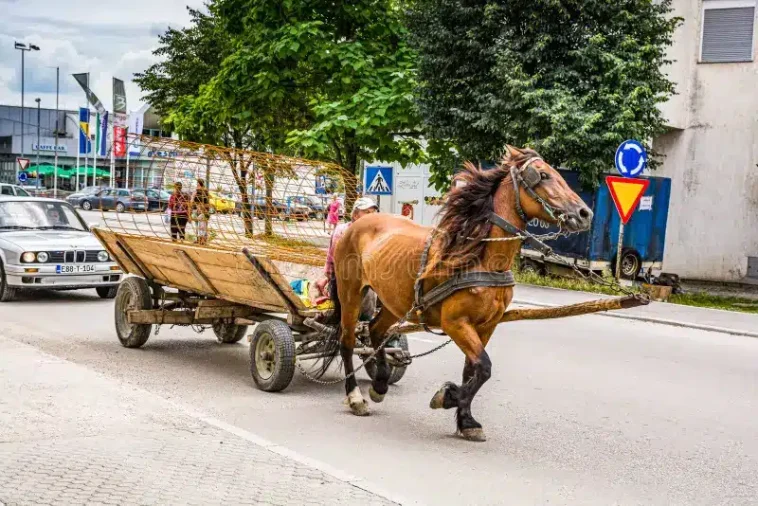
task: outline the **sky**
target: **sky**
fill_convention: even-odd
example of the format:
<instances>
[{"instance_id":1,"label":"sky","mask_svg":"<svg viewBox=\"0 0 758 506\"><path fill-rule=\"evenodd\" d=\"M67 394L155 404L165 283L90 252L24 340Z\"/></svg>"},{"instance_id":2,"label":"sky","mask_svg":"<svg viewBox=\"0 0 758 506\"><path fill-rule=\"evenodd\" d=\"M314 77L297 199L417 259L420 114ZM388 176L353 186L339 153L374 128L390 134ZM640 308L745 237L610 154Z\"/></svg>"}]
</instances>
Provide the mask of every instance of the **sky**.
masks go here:
<instances>
[{"instance_id":1,"label":"sky","mask_svg":"<svg viewBox=\"0 0 758 506\"><path fill-rule=\"evenodd\" d=\"M85 105L84 93L71 74L90 71L90 87L107 109L112 110L112 77L125 81L128 111L137 110L143 103L138 86L132 82L133 74L144 70L158 59L151 52L157 47L159 34L164 33L168 27L179 28L189 23L189 16L186 7L201 8L204 2L198 0L0 0L0 105L21 105L21 51L14 49L14 41L40 46L40 51L25 52L25 107L36 107L35 98L39 97L43 108L55 109L56 85L56 66L60 68L60 108L74 110Z\"/></svg>"}]
</instances>

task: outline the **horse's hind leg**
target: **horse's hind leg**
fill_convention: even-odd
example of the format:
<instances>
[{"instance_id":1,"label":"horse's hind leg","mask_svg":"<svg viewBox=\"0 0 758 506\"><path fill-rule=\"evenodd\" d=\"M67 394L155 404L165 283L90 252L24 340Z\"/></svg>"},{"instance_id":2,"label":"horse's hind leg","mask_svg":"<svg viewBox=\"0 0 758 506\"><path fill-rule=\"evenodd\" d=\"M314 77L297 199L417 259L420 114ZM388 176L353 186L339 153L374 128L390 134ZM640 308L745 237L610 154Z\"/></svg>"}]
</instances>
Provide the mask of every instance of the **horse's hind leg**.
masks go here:
<instances>
[{"instance_id":1,"label":"horse's hind leg","mask_svg":"<svg viewBox=\"0 0 758 506\"><path fill-rule=\"evenodd\" d=\"M376 353L374 360L376 363L376 372L369 393L372 401L376 403L382 402L388 390L388 383L391 373L391 369L386 359L386 354L383 348ZM397 317L385 309L381 309L377 317L372 320L369 328L372 346L376 350L380 345L386 336L387 332L392 325L398 321Z\"/></svg>"},{"instance_id":2,"label":"horse's hind leg","mask_svg":"<svg viewBox=\"0 0 758 506\"><path fill-rule=\"evenodd\" d=\"M352 413L358 416L365 416L369 414L368 404L363 397L354 374L353 353L356 341L356 328L361 308L362 296L360 288L346 281L338 283L338 291L341 304L341 328L340 351L346 376L345 385L347 401Z\"/></svg>"}]
</instances>

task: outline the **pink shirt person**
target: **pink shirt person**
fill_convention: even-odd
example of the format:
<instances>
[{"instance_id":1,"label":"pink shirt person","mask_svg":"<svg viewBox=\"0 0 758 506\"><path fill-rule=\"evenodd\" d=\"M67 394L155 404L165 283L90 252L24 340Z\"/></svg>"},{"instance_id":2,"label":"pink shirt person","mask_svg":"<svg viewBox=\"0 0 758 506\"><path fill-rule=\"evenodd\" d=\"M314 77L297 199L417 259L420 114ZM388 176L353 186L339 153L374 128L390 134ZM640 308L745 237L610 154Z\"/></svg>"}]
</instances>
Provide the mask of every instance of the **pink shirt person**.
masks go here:
<instances>
[{"instance_id":1,"label":"pink shirt person","mask_svg":"<svg viewBox=\"0 0 758 506\"><path fill-rule=\"evenodd\" d=\"M327 222L331 225L336 225L339 221L339 214L340 204L338 200L333 200L330 204L328 208L328 213Z\"/></svg>"}]
</instances>

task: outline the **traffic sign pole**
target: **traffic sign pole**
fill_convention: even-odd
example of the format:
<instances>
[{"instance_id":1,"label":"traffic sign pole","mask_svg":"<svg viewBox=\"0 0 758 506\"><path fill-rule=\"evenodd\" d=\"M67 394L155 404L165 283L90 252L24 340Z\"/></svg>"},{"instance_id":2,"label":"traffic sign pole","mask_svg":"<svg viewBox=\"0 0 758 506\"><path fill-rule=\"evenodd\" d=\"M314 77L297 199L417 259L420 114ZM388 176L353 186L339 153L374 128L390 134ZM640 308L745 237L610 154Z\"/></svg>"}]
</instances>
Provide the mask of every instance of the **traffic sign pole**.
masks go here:
<instances>
[{"instance_id":1,"label":"traffic sign pole","mask_svg":"<svg viewBox=\"0 0 758 506\"><path fill-rule=\"evenodd\" d=\"M619 226L619 231L617 247L617 253L615 275L616 280L619 281L621 273L621 263L623 242L624 230L624 224L621 220Z\"/></svg>"}]
</instances>

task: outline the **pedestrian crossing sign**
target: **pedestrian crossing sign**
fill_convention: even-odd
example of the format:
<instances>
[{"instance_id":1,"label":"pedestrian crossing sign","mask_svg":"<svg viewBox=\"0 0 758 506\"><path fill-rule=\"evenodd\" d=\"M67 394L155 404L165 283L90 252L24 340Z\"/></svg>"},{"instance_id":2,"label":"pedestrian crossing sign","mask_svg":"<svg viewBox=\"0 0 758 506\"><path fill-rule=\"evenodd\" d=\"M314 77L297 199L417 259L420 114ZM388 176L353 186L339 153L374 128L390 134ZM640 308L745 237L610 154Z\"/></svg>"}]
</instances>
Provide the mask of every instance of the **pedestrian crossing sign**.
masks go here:
<instances>
[{"instance_id":1,"label":"pedestrian crossing sign","mask_svg":"<svg viewBox=\"0 0 758 506\"><path fill-rule=\"evenodd\" d=\"M364 186L365 190L364 194L369 195L392 195L393 177L393 172L392 167L386 166L366 166L364 173Z\"/></svg>"}]
</instances>

